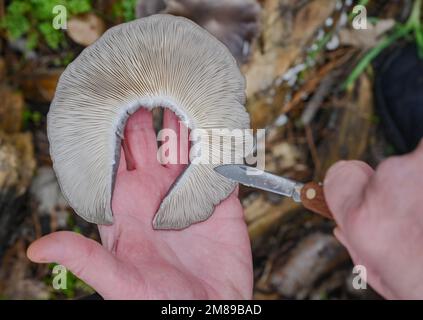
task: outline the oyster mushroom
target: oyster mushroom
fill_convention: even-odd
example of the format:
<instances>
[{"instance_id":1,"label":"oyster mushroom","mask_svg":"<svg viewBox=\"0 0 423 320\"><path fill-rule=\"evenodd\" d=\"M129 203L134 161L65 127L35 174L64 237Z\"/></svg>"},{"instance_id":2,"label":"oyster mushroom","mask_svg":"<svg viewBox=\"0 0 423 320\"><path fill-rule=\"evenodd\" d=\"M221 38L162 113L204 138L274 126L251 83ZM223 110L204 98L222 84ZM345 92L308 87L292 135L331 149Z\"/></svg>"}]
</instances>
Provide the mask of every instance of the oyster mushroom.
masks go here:
<instances>
[{"instance_id":1,"label":"oyster mushroom","mask_svg":"<svg viewBox=\"0 0 423 320\"><path fill-rule=\"evenodd\" d=\"M99 224L109 224L114 221L111 204L116 172L120 157L121 138L127 118L141 107L149 109L157 107L169 108L192 130L196 129L227 128L249 128L249 117L245 109L245 84L235 60L225 46L206 31L188 19L160 14L141 19L111 28L96 42L84 50L78 58L68 66L60 78L55 96L48 114L48 135L53 166L63 193L75 212L88 221ZM206 219L212 214L214 207L233 191L235 184L213 171L215 164L195 164L191 163L176 181L162 202L153 220L153 227L159 229L180 229Z\"/></svg>"}]
</instances>

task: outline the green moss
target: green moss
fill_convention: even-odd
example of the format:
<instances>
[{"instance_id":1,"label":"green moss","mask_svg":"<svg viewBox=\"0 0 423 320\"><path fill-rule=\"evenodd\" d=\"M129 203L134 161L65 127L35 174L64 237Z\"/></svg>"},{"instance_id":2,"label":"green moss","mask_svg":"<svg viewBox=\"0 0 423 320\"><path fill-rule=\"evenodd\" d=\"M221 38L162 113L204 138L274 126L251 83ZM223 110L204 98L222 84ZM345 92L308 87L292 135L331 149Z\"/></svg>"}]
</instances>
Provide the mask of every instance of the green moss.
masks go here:
<instances>
[{"instance_id":1,"label":"green moss","mask_svg":"<svg viewBox=\"0 0 423 320\"><path fill-rule=\"evenodd\" d=\"M53 13L53 8L58 5L64 5L67 9L67 19L74 15L88 12L92 9L90 0L12 0L7 7L5 16L0 23L0 27L6 31L10 40L15 40L23 37L27 39L27 45L28 49L36 49L40 41L44 42L52 49L57 50L65 45L66 39L63 30L58 30L54 29L52 23L55 16Z\"/></svg>"},{"instance_id":2,"label":"green moss","mask_svg":"<svg viewBox=\"0 0 423 320\"><path fill-rule=\"evenodd\" d=\"M69 11L72 15L84 13L89 12L92 8L91 9L91 4L89 0L68 0L66 5L65 5L68 9Z\"/></svg>"},{"instance_id":3,"label":"green moss","mask_svg":"<svg viewBox=\"0 0 423 320\"><path fill-rule=\"evenodd\" d=\"M44 22L39 24L38 29L40 33L43 37L49 47L57 50L61 44L61 43L65 41L64 33L58 30L54 29L51 23L49 22Z\"/></svg>"}]
</instances>

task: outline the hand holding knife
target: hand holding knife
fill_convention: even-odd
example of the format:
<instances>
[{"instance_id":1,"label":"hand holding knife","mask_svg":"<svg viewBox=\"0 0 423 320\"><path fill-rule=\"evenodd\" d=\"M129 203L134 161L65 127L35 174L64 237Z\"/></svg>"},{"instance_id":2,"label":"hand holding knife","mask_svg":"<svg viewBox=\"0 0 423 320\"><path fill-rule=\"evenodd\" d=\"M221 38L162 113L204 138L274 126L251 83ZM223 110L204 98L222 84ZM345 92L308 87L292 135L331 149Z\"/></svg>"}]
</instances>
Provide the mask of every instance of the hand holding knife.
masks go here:
<instances>
[{"instance_id":1,"label":"hand holding knife","mask_svg":"<svg viewBox=\"0 0 423 320\"><path fill-rule=\"evenodd\" d=\"M304 206L304 207L329 219L334 219L328 207L325 199L322 185L315 182L310 182L305 184L275 175L268 172L244 165L231 164L216 166L215 171L229 179L247 186L256 188L278 194L290 197L297 202L301 202Z\"/></svg>"}]
</instances>

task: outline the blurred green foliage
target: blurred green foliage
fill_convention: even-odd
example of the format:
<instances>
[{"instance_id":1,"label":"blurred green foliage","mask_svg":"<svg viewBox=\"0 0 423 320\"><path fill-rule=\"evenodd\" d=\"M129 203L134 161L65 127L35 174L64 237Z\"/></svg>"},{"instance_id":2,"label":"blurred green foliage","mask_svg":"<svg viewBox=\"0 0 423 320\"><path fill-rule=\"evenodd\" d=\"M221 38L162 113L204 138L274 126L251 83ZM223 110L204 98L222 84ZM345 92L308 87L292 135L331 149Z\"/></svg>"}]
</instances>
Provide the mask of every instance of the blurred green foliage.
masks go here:
<instances>
[{"instance_id":1,"label":"blurred green foliage","mask_svg":"<svg viewBox=\"0 0 423 320\"><path fill-rule=\"evenodd\" d=\"M60 46L64 46L66 41L63 30L55 30L51 22L55 16L53 13L53 8L58 5L66 6L68 18L73 15L89 12L92 9L90 0L12 0L7 7L4 19L0 22L0 26L6 31L9 38L13 41L24 36L27 40L26 44L29 50L37 47L39 42L43 41L52 49L59 49Z\"/></svg>"},{"instance_id":2,"label":"blurred green foliage","mask_svg":"<svg viewBox=\"0 0 423 320\"><path fill-rule=\"evenodd\" d=\"M119 0L118 2L117 0L113 7L113 13L114 17L118 18L122 18L125 21L130 21L135 19L136 18L135 13L135 9L137 1L138 0Z\"/></svg>"},{"instance_id":3,"label":"blurred green foliage","mask_svg":"<svg viewBox=\"0 0 423 320\"><path fill-rule=\"evenodd\" d=\"M23 123L24 128L28 128L29 124L32 123L37 126L40 125L42 118L42 114L38 111L31 111L30 109L26 108L25 108L22 115Z\"/></svg>"},{"instance_id":4,"label":"blurred green foliage","mask_svg":"<svg viewBox=\"0 0 423 320\"><path fill-rule=\"evenodd\" d=\"M423 24L421 20L422 16L422 0L414 0L414 5L408 20L404 23L396 23L392 33L385 36L380 43L373 48L361 59L345 81L342 86L345 89L350 88L376 57L384 50L392 45L399 40L406 39L413 41L416 43L419 56L423 59ZM364 0L360 2L366 3L369 1Z\"/></svg>"},{"instance_id":5,"label":"blurred green foliage","mask_svg":"<svg viewBox=\"0 0 423 320\"><path fill-rule=\"evenodd\" d=\"M67 269L66 276L66 289L54 290L50 299L56 299L61 298L57 295L61 294L65 295L69 299L73 299L78 293L84 295L89 295L95 292L91 287L68 270ZM77 233L81 234L81 229L77 225L75 219L72 215L68 215L67 224L69 229ZM44 279L46 284L49 286L51 286L56 275L52 273ZM51 263L48 268L52 271L57 264Z\"/></svg>"}]
</instances>

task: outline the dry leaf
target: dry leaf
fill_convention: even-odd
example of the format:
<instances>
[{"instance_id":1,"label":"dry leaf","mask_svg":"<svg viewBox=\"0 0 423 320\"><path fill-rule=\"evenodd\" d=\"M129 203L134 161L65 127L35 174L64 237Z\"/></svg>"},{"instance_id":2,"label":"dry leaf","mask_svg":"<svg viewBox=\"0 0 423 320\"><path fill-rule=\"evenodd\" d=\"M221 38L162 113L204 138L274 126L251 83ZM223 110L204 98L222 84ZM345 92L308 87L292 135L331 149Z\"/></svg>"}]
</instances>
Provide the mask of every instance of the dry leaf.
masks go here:
<instances>
[{"instance_id":1,"label":"dry leaf","mask_svg":"<svg viewBox=\"0 0 423 320\"><path fill-rule=\"evenodd\" d=\"M316 179L320 180L324 178L324 174L332 164L339 160L362 159L368 146L370 134L373 127L372 121L373 107L372 83L366 74L363 74L357 83L355 91L350 91L342 103L345 107L341 109L337 117L337 123L334 130L328 134L325 140L320 144L318 149L319 157L322 161L322 166L320 171L316 173Z\"/></svg>"},{"instance_id":2,"label":"dry leaf","mask_svg":"<svg viewBox=\"0 0 423 320\"><path fill-rule=\"evenodd\" d=\"M22 116L24 104L24 100L21 94L12 90L12 89L5 85L1 85L0 88L0 129L7 133L16 133L20 131L22 126Z\"/></svg>"},{"instance_id":3,"label":"dry leaf","mask_svg":"<svg viewBox=\"0 0 423 320\"><path fill-rule=\"evenodd\" d=\"M284 256L280 261L276 261L270 279L272 286L282 295L286 297L305 298L309 289L313 287L314 283L329 272L347 261L348 255L343 246L331 235L323 234L319 232L310 235L303 239L291 253L288 260Z\"/></svg>"},{"instance_id":4,"label":"dry leaf","mask_svg":"<svg viewBox=\"0 0 423 320\"><path fill-rule=\"evenodd\" d=\"M0 270L0 294L3 298L14 299L49 299L49 287L41 280L34 279L31 273L31 264L25 254L26 248L23 240L18 240L6 253L2 260L2 264Z\"/></svg>"},{"instance_id":5,"label":"dry leaf","mask_svg":"<svg viewBox=\"0 0 423 320\"><path fill-rule=\"evenodd\" d=\"M7 135L0 131L0 225L5 227L0 228L0 254L8 244L12 236L15 232L27 213L23 206L27 204L25 193L29 186L35 167L35 162L32 141L32 135L29 133L20 133Z\"/></svg>"},{"instance_id":6,"label":"dry leaf","mask_svg":"<svg viewBox=\"0 0 423 320\"><path fill-rule=\"evenodd\" d=\"M301 158L300 150L294 145L286 142L282 142L272 147L271 152L273 158L277 158L279 164L278 166L279 170L285 170L293 167L298 163Z\"/></svg>"},{"instance_id":7,"label":"dry leaf","mask_svg":"<svg viewBox=\"0 0 423 320\"><path fill-rule=\"evenodd\" d=\"M55 92L58 80L63 71L62 67L61 68L53 69L44 70L46 69L33 70L29 73L21 76L21 82L20 84L24 95L26 99L36 102L45 103L49 103L53 99Z\"/></svg>"},{"instance_id":8,"label":"dry leaf","mask_svg":"<svg viewBox=\"0 0 423 320\"><path fill-rule=\"evenodd\" d=\"M267 0L264 5L262 18L263 31L262 29L263 48L256 48L250 64L244 69L247 81L247 98L250 98L257 93L262 91L271 86L276 79L285 73L302 51L304 46L310 39L310 38L331 14L334 10L336 2L332 0L316 0L308 3L301 8L295 17L290 16L286 16L286 10L280 10L287 6L285 0Z\"/></svg>"},{"instance_id":9,"label":"dry leaf","mask_svg":"<svg viewBox=\"0 0 423 320\"><path fill-rule=\"evenodd\" d=\"M374 47L379 41L381 36L391 29L395 25L395 21L392 19L388 19L384 20L380 20L374 25L368 23L368 29L362 29L358 30L354 29L342 29L339 34L340 38L341 45L348 45L357 47L367 49Z\"/></svg>"},{"instance_id":10,"label":"dry leaf","mask_svg":"<svg viewBox=\"0 0 423 320\"><path fill-rule=\"evenodd\" d=\"M29 186L36 164L35 165L34 152L32 142L32 135L29 133L20 133L7 135L0 131L0 187L0 191L5 192L9 189L13 190L14 194L17 196L23 195ZM0 208L5 208L1 206L4 203L0 203Z\"/></svg>"},{"instance_id":11,"label":"dry leaf","mask_svg":"<svg viewBox=\"0 0 423 320\"><path fill-rule=\"evenodd\" d=\"M256 199L251 202L245 209L244 213L247 224L249 224L255 220L261 217L272 207L271 203L267 202L262 194L260 194L260 196Z\"/></svg>"},{"instance_id":12,"label":"dry leaf","mask_svg":"<svg viewBox=\"0 0 423 320\"><path fill-rule=\"evenodd\" d=\"M75 16L70 19L68 23L68 27L67 32L70 38L75 42L79 44L84 46L88 46L95 42L104 32L106 28L103 20L96 15L92 13L87 14Z\"/></svg>"},{"instance_id":13,"label":"dry leaf","mask_svg":"<svg viewBox=\"0 0 423 320\"><path fill-rule=\"evenodd\" d=\"M5 60L2 58L0 58L0 81L4 81L5 79L6 73L6 69Z\"/></svg>"},{"instance_id":14,"label":"dry leaf","mask_svg":"<svg viewBox=\"0 0 423 320\"><path fill-rule=\"evenodd\" d=\"M261 208L259 213L254 214L250 211L246 213L248 219L255 219L248 224L248 230L250 237L251 241L257 245L260 243L255 241L269 230L269 228L278 224L287 216L291 214L300 208L299 204L287 198L286 201L281 201L281 203L277 204L266 205L265 208Z\"/></svg>"},{"instance_id":15,"label":"dry leaf","mask_svg":"<svg viewBox=\"0 0 423 320\"><path fill-rule=\"evenodd\" d=\"M319 26L323 25L326 19L332 14L335 9L336 5L336 1L330 0L316 0L310 2L299 11L295 18L295 20L292 37L293 41L297 42L298 41L302 42L306 39L310 38L316 31Z\"/></svg>"}]
</instances>

